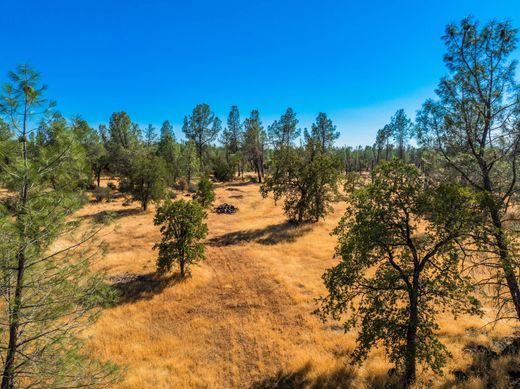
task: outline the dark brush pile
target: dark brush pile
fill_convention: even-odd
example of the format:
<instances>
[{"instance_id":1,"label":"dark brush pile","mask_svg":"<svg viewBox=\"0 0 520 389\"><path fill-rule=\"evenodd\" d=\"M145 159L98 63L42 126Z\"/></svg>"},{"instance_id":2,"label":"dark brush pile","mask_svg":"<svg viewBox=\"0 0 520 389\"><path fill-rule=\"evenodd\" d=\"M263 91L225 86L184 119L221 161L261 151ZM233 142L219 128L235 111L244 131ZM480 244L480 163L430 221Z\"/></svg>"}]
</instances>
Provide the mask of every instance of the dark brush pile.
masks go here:
<instances>
[{"instance_id":1,"label":"dark brush pile","mask_svg":"<svg viewBox=\"0 0 520 389\"><path fill-rule=\"evenodd\" d=\"M220 205L215 208L215 212L218 214L233 214L237 212L238 210L238 208L230 204L225 203Z\"/></svg>"}]
</instances>

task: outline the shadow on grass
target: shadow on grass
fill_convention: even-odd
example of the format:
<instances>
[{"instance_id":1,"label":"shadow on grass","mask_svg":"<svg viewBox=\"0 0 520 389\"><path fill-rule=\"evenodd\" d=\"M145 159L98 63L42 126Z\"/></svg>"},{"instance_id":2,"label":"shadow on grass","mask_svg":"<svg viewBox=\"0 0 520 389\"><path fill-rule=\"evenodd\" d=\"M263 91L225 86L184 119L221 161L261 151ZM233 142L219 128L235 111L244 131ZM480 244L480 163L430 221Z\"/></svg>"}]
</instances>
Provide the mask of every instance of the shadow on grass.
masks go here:
<instances>
[{"instance_id":1,"label":"shadow on grass","mask_svg":"<svg viewBox=\"0 0 520 389\"><path fill-rule=\"evenodd\" d=\"M168 287L184 282L187 278L181 278L179 272L167 277L157 275L157 273L148 273L144 274L127 274L115 278L119 278L111 286L121 294L116 305L121 305L129 303L133 303L142 300L148 300L159 294Z\"/></svg>"},{"instance_id":2,"label":"shadow on grass","mask_svg":"<svg viewBox=\"0 0 520 389\"><path fill-rule=\"evenodd\" d=\"M107 210L102 211L92 214L81 216L81 219L87 219L97 223L102 223L106 224L116 219L117 219L129 216L137 215L143 213L142 208L130 208L128 209L124 209L112 211L105 211Z\"/></svg>"},{"instance_id":3,"label":"shadow on grass","mask_svg":"<svg viewBox=\"0 0 520 389\"><path fill-rule=\"evenodd\" d=\"M280 371L275 375L254 383L250 387L250 389L325 389L348 388L354 387L352 383L355 377L355 372L353 368L349 367L341 367L329 373L316 376L311 375L312 368L310 362L298 370L288 372Z\"/></svg>"},{"instance_id":4,"label":"shadow on grass","mask_svg":"<svg viewBox=\"0 0 520 389\"><path fill-rule=\"evenodd\" d=\"M257 184L256 180L246 180L248 181L244 181L225 183L224 186L228 188L238 187L247 186L255 184Z\"/></svg>"},{"instance_id":5,"label":"shadow on grass","mask_svg":"<svg viewBox=\"0 0 520 389\"><path fill-rule=\"evenodd\" d=\"M356 369L351 366L343 366L326 373L317 374L312 374L312 363L308 363L296 371L281 371L273 376L256 382L251 385L249 389L342 389L355 388L359 387L359 382L354 382L357 376ZM365 387L376 389L398 389L403 388L403 384L398 377L385 374L370 375L366 380Z\"/></svg>"},{"instance_id":6,"label":"shadow on grass","mask_svg":"<svg viewBox=\"0 0 520 389\"><path fill-rule=\"evenodd\" d=\"M244 242L254 242L266 245L273 245L284 242L293 242L298 238L313 230L310 224L299 225L287 222L279 224L272 225L262 228L249 230L237 231L218 236L209 240L210 244L214 246L226 246L238 244Z\"/></svg>"}]
</instances>

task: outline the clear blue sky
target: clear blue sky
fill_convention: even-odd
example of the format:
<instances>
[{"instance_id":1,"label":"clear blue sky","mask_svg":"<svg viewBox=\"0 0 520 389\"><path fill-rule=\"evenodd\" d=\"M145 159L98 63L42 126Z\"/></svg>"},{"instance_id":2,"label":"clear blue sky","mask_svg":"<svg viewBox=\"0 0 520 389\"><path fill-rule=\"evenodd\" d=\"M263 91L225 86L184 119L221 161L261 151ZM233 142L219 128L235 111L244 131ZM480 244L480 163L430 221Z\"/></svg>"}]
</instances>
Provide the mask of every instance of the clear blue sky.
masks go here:
<instances>
[{"instance_id":1,"label":"clear blue sky","mask_svg":"<svg viewBox=\"0 0 520 389\"><path fill-rule=\"evenodd\" d=\"M4 83L6 72L20 63L27 62L41 72L50 97L57 100L59 110L66 116L80 114L93 125L106 122L113 111L126 110L137 123L158 125L167 118L174 124L178 133L182 118L198 103L207 102L224 121L231 104L239 105L243 118L252 108L259 108L264 125L276 118L290 105L297 113L302 127L308 126L319 111L327 112L341 131L340 144L372 144L376 132L398 108L405 108L412 118L424 99L431 96L439 79L445 72L442 57L444 49L440 39L446 24L470 14L483 21L493 18L507 18L520 28L520 0L360 1L309 1L263 0L259 1L119 0L0 0L0 30L2 34L0 53L0 82Z\"/></svg>"}]
</instances>

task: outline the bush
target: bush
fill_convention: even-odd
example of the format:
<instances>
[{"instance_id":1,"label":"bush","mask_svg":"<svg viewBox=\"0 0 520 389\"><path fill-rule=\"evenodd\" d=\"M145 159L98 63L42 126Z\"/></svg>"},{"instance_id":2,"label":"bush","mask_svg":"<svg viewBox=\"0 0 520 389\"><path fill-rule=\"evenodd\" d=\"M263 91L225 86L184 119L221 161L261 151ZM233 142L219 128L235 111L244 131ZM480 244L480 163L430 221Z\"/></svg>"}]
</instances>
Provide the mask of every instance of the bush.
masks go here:
<instances>
[{"instance_id":1,"label":"bush","mask_svg":"<svg viewBox=\"0 0 520 389\"><path fill-rule=\"evenodd\" d=\"M182 178L178 179L174 186L175 189L181 191L187 190L188 188L188 186L186 180Z\"/></svg>"},{"instance_id":2,"label":"bush","mask_svg":"<svg viewBox=\"0 0 520 389\"><path fill-rule=\"evenodd\" d=\"M200 203L203 208L209 208L212 204L215 198L215 192L214 194L213 184L208 177L203 177L198 184L198 188L194 198L196 201Z\"/></svg>"},{"instance_id":3,"label":"bush","mask_svg":"<svg viewBox=\"0 0 520 389\"><path fill-rule=\"evenodd\" d=\"M96 188L93 192L94 197L96 202L101 202L105 200L106 202L110 202L112 199L112 191L110 188L98 187L100 188Z\"/></svg>"},{"instance_id":4,"label":"bush","mask_svg":"<svg viewBox=\"0 0 520 389\"><path fill-rule=\"evenodd\" d=\"M216 180L223 182L232 180L234 176L234 168L223 159L219 158L213 161L213 174Z\"/></svg>"},{"instance_id":5,"label":"bush","mask_svg":"<svg viewBox=\"0 0 520 389\"><path fill-rule=\"evenodd\" d=\"M107 188L111 189L112 190L116 190L117 188L116 184L112 182L108 182L107 184Z\"/></svg>"}]
</instances>

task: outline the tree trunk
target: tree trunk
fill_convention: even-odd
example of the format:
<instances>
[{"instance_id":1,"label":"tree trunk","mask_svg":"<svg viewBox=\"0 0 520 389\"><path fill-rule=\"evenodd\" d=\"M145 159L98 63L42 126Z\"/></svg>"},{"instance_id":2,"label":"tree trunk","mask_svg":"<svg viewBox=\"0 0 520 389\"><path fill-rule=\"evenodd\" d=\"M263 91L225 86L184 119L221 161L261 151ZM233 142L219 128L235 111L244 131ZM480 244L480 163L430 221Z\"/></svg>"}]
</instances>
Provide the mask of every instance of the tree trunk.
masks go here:
<instances>
[{"instance_id":1,"label":"tree trunk","mask_svg":"<svg viewBox=\"0 0 520 389\"><path fill-rule=\"evenodd\" d=\"M491 206L490 212L495 231L494 236L498 250L501 266L503 270L510 293L517 317L520 321L520 290L509 252L509 248L506 239L502 223L500 219L499 213L495 206Z\"/></svg>"},{"instance_id":2,"label":"tree trunk","mask_svg":"<svg viewBox=\"0 0 520 389\"><path fill-rule=\"evenodd\" d=\"M520 320L520 290L512 261L510 256L508 244L504 232L504 228L500 216L499 207L494 198L493 197L493 190L487 167L481 162L480 163L481 170L483 174L484 187L486 190L489 197L488 208L494 229L493 237L495 238L496 245L498 249L498 253L501 267L502 267L511 296L513 305L518 319Z\"/></svg>"},{"instance_id":3,"label":"tree trunk","mask_svg":"<svg viewBox=\"0 0 520 389\"><path fill-rule=\"evenodd\" d=\"M96 173L97 186L99 189L100 185L100 180L101 174L101 170L98 170Z\"/></svg>"},{"instance_id":4,"label":"tree trunk","mask_svg":"<svg viewBox=\"0 0 520 389\"><path fill-rule=\"evenodd\" d=\"M148 195L145 195L143 198L142 203L142 207L143 211L147 212L148 199Z\"/></svg>"},{"instance_id":5,"label":"tree trunk","mask_svg":"<svg viewBox=\"0 0 520 389\"><path fill-rule=\"evenodd\" d=\"M255 169L257 173L258 178L258 182L261 183L262 183L262 177L260 163L258 159L257 159L255 163Z\"/></svg>"},{"instance_id":6,"label":"tree trunk","mask_svg":"<svg viewBox=\"0 0 520 389\"><path fill-rule=\"evenodd\" d=\"M22 309L22 298L24 287L24 274L26 266L26 235L26 227L24 224L21 233L21 242L17 258L17 272L13 307L8 309L10 314L8 318L9 324L9 338L2 376L1 389L14 389L14 379L15 357L17 352L21 307ZM24 113L22 141L24 168L24 174L22 186L20 192L20 199L21 207L17 217L17 223L26 223L22 217L25 214L28 200L28 194L29 184L27 175L28 167L27 133L26 126L28 102L26 96Z\"/></svg>"},{"instance_id":7,"label":"tree trunk","mask_svg":"<svg viewBox=\"0 0 520 389\"><path fill-rule=\"evenodd\" d=\"M185 276L185 263L184 259L180 259L180 274L181 278L184 278Z\"/></svg>"},{"instance_id":8,"label":"tree trunk","mask_svg":"<svg viewBox=\"0 0 520 389\"><path fill-rule=\"evenodd\" d=\"M416 355L417 343L418 311L418 301L417 290L410 291L410 309L407 333L405 363L405 380L407 387L414 382L416 378Z\"/></svg>"}]
</instances>

